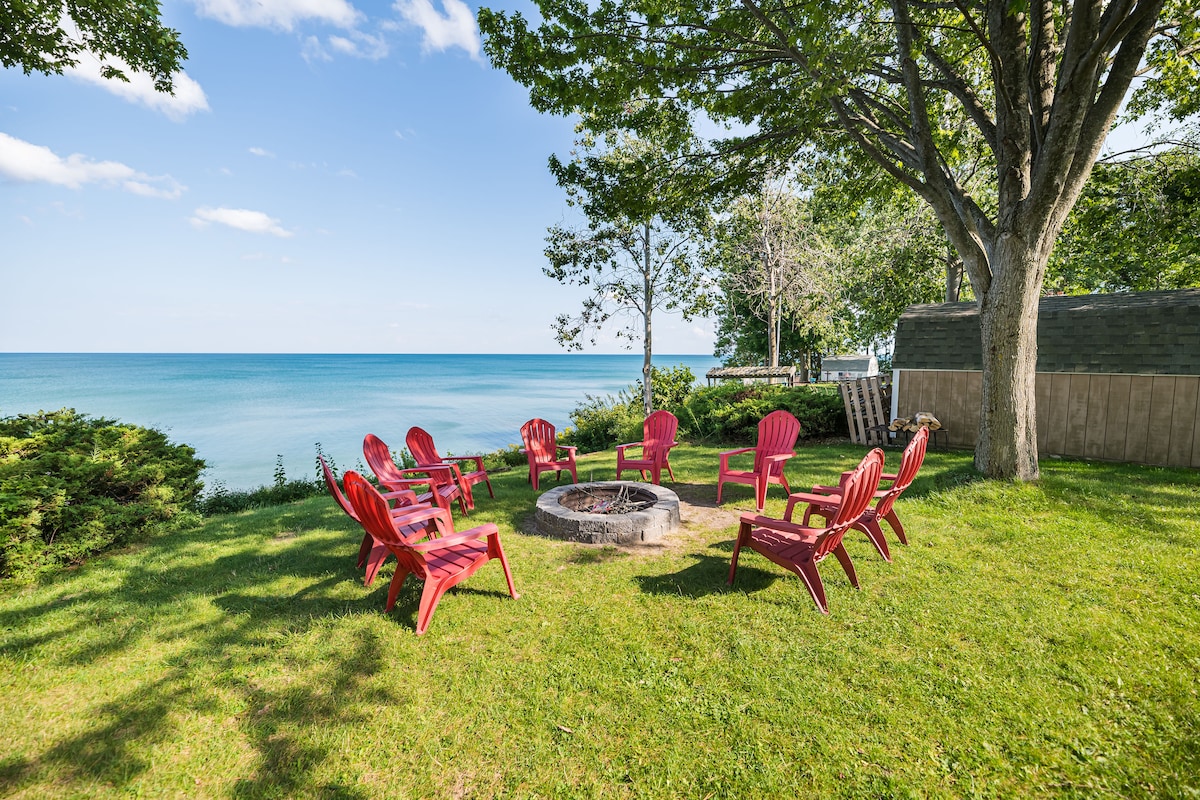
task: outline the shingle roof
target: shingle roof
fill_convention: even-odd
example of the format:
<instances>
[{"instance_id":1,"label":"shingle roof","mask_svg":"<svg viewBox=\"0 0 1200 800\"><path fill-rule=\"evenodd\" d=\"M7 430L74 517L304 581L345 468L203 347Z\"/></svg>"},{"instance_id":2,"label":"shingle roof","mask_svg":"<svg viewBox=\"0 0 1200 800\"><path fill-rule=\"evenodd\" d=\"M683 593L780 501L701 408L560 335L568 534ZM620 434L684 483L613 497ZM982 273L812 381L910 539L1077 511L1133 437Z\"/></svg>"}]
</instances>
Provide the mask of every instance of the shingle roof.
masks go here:
<instances>
[{"instance_id":1,"label":"shingle roof","mask_svg":"<svg viewBox=\"0 0 1200 800\"><path fill-rule=\"evenodd\" d=\"M1200 375L1200 288L1173 291L1045 297L1040 301L1038 329L1038 372ZM931 369L980 370L982 366L978 311L974 303L910 305L897 323L893 368L898 369Z\"/></svg>"}]
</instances>

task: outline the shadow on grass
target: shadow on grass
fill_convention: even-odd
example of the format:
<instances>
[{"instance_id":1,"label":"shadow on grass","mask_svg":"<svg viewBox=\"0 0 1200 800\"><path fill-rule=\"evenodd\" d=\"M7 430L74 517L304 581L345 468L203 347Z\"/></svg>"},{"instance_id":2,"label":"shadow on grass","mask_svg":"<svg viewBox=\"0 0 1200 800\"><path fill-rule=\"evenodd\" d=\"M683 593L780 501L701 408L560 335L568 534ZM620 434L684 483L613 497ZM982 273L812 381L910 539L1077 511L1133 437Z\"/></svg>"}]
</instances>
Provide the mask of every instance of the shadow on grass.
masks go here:
<instances>
[{"instance_id":1,"label":"shadow on grass","mask_svg":"<svg viewBox=\"0 0 1200 800\"><path fill-rule=\"evenodd\" d=\"M696 555L691 565L672 573L637 576L633 578L644 593L698 598L716 594L726 594L734 591L743 592L754 592L770 586L780 575L739 564L736 583L731 588L726 582L729 570L729 559L708 555Z\"/></svg>"}]
</instances>

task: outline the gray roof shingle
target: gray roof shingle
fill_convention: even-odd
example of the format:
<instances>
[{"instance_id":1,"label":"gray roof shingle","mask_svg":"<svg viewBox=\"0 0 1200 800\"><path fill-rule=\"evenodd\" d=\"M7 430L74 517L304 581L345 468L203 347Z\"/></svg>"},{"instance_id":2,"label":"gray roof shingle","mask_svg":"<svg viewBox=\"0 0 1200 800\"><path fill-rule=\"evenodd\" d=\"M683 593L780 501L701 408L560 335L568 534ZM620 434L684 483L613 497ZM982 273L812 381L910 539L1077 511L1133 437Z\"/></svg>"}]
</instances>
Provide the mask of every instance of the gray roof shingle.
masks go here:
<instances>
[{"instance_id":1,"label":"gray roof shingle","mask_svg":"<svg viewBox=\"0 0 1200 800\"><path fill-rule=\"evenodd\" d=\"M1038 349L1038 372L1063 372L1200 375L1200 288L1170 291L1045 297L1039 302ZM974 302L911 305L897 323L893 369L914 369L981 370L982 365L978 310Z\"/></svg>"}]
</instances>

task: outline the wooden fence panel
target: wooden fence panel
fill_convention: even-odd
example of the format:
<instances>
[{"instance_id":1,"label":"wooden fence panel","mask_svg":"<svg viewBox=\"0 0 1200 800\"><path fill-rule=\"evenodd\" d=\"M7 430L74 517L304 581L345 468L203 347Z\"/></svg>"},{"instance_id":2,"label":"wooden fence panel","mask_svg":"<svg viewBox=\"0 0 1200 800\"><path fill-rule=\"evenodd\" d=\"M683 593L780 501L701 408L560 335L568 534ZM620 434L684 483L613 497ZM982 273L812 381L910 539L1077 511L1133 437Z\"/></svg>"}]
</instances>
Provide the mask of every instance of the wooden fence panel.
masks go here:
<instances>
[{"instance_id":1,"label":"wooden fence panel","mask_svg":"<svg viewBox=\"0 0 1200 800\"><path fill-rule=\"evenodd\" d=\"M1147 444L1149 433L1150 410L1154 380L1153 376L1140 375L1131 377L1129 401L1129 422L1126 434L1124 460L1133 463L1147 463Z\"/></svg>"},{"instance_id":2,"label":"wooden fence panel","mask_svg":"<svg viewBox=\"0 0 1200 800\"><path fill-rule=\"evenodd\" d=\"M1045 449L1039 448L1039 452L1063 454L1065 450L1067 423L1069 418L1068 407L1071 375L1062 373L1044 374L1044 379L1050 383L1051 387L1049 418L1050 428L1047 432Z\"/></svg>"},{"instance_id":3,"label":"wooden fence panel","mask_svg":"<svg viewBox=\"0 0 1200 800\"><path fill-rule=\"evenodd\" d=\"M1104 443L1100 458L1113 461L1121 461L1124 457L1129 426L1129 410L1131 375L1110 375L1108 396L1106 400L1107 414L1107 422L1104 434Z\"/></svg>"},{"instance_id":4,"label":"wooden fence panel","mask_svg":"<svg viewBox=\"0 0 1200 800\"><path fill-rule=\"evenodd\" d=\"M1087 401L1087 424L1085 432L1084 455L1090 459L1103 458L1105 438L1107 430L1107 403L1111 380L1108 374L1094 374L1089 376L1089 387Z\"/></svg>"},{"instance_id":5,"label":"wooden fence panel","mask_svg":"<svg viewBox=\"0 0 1200 800\"><path fill-rule=\"evenodd\" d=\"M1176 380L1174 376L1154 376L1152 386L1147 439L1146 462L1153 464L1167 464L1169 441L1171 430L1171 416L1174 405L1174 392Z\"/></svg>"},{"instance_id":6,"label":"wooden fence panel","mask_svg":"<svg viewBox=\"0 0 1200 800\"><path fill-rule=\"evenodd\" d=\"M1200 376L1040 373L1035 386L1036 393L1039 454L1200 468ZM977 437L981 379L980 372L920 370L904 371L896 390L896 414L907 417L918 411L931 411L949 429L951 446L973 448Z\"/></svg>"},{"instance_id":7,"label":"wooden fence panel","mask_svg":"<svg viewBox=\"0 0 1200 800\"><path fill-rule=\"evenodd\" d=\"M1088 419L1087 421L1088 402L1091 376L1084 374L1071 374L1067 407L1067 415L1065 425L1066 432L1064 446L1062 454L1077 457L1084 456Z\"/></svg>"},{"instance_id":8,"label":"wooden fence panel","mask_svg":"<svg viewBox=\"0 0 1200 800\"><path fill-rule=\"evenodd\" d=\"M1168 449L1167 464L1171 466L1189 466L1191 456L1196 417L1199 385L1194 381L1177 377L1173 404L1170 438Z\"/></svg>"}]
</instances>

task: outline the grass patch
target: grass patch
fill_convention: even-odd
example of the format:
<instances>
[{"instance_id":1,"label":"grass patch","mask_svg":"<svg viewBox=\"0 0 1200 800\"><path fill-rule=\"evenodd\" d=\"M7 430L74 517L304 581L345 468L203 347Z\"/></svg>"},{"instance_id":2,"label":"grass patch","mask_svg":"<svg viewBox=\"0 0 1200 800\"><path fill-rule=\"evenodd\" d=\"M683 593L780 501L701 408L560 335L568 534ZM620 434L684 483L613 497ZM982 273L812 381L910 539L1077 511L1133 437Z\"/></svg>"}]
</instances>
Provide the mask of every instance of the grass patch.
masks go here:
<instances>
[{"instance_id":1,"label":"grass patch","mask_svg":"<svg viewBox=\"0 0 1200 800\"><path fill-rule=\"evenodd\" d=\"M822 565L832 615L819 615L797 577L746 551L734 590L724 585L734 531L690 525L657 554L575 545L524 535L536 496L519 468L494 477L497 499L480 496L470 523L498 522L522 598L509 598L497 563L446 595L425 638L412 635L420 587L410 579L391 616L382 612L392 560L369 590L353 566L361 533L326 497L220 517L28 585L0 589L0 793L10 796L427 797L1073 796L1194 797L1200 790L1200 575L1194 563L1200 536L1195 510L1200 474L1185 471L1063 461L1047 461L1037 486L979 480L966 453L931 452L918 480L898 504L912 543L886 565L861 535L847 538L864 589L853 591L834 560ZM701 506L715 504L716 448L684 446L672 454L681 495ZM831 480L861 457L861 447L802 447L787 469L794 488ZM582 457L579 477L613 478L614 454ZM753 504L751 487L729 485L724 508L743 511ZM782 492L772 487L767 513L782 513Z\"/></svg>"}]
</instances>

